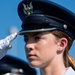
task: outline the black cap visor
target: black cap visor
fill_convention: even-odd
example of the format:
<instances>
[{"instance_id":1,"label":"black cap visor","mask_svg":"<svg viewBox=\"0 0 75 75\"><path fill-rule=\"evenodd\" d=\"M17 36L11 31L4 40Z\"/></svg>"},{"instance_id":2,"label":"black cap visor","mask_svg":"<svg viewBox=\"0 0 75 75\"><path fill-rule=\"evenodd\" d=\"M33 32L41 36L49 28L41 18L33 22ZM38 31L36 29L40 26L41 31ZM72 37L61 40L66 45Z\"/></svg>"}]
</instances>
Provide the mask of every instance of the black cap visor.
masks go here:
<instances>
[{"instance_id":1,"label":"black cap visor","mask_svg":"<svg viewBox=\"0 0 75 75\"><path fill-rule=\"evenodd\" d=\"M25 33L38 32L44 31L55 30L58 28L59 30L59 28L63 28L63 23L58 22L48 16L48 17L44 15L40 15L36 14L37 15L31 15L27 17L26 18L22 25L22 30L18 33L21 35L23 35Z\"/></svg>"}]
</instances>

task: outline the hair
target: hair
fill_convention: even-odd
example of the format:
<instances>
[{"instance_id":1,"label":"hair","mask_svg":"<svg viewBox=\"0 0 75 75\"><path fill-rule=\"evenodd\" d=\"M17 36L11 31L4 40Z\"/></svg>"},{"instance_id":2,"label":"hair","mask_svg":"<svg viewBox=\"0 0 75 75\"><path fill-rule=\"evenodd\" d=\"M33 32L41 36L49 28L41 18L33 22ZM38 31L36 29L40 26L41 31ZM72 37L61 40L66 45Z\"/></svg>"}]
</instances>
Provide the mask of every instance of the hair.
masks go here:
<instances>
[{"instance_id":1,"label":"hair","mask_svg":"<svg viewBox=\"0 0 75 75\"><path fill-rule=\"evenodd\" d=\"M63 56L65 67L69 67L70 65L75 71L75 62L71 56L70 57L69 51L72 45L73 40L72 39L70 36L65 33L61 31L55 30L56 31L52 31L53 36L54 35L59 39L65 37L68 41L67 47L65 49Z\"/></svg>"}]
</instances>

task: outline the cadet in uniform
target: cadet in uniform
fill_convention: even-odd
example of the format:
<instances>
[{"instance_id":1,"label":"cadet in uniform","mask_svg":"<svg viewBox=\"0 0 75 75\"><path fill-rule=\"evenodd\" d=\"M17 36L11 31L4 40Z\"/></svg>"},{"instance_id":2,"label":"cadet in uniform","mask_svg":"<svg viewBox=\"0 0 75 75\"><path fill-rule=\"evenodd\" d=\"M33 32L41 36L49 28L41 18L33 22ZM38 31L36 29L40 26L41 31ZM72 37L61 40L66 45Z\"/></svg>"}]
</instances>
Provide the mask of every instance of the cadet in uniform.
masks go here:
<instances>
[{"instance_id":1,"label":"cadet in uniform","mask_svg":"<svg viewBox=\"0 0 75 75\"><path fill-rule=\"evenodd\" d=\"M22 29L19 33L19 34L24 36L25 46L26 56L30 66L34 68L36 68L34 67L40 68L40 74L43 75L72 75L70 74L75 75L75 63L72 57L70 56L69 51L73 42L75 38L75 14L69 10L62 6L52 2L48 0L23 0L23 1L19 3L18 8L18 14L20 18L22 21Z\"/></svg>"},{"instance_id":2,"label":"cadet in uniform","mask_svg":"<svg viewBox=\"0 0 75 75\"><path fill-rule=\"evenodd\" d=\"M0 75L32 75L36 75L36 70L30 67L28 63L16 57L8 55L7 55L2 59L0 61ZM33 74L31 74L31 73L32 73Z\"/></svg>"}]
</instances>

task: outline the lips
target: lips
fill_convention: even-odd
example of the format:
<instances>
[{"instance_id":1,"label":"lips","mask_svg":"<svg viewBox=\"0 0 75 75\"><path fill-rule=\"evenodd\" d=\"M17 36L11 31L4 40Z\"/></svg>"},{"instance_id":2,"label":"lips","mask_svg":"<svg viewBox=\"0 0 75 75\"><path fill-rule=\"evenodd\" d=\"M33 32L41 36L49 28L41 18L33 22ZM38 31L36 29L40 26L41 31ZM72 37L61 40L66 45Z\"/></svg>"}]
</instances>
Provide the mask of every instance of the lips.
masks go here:
<instances>
[{"instance_id":1,"label":"lips","mask_svg":"<svg viewBox=\"0 0 75 75\"><path fill-rule=\"evenodd\" d=\"M28 54L27 57L29 59L37 58L36 57L36 55L32 54Z\"/></svg>"}]
</instances>

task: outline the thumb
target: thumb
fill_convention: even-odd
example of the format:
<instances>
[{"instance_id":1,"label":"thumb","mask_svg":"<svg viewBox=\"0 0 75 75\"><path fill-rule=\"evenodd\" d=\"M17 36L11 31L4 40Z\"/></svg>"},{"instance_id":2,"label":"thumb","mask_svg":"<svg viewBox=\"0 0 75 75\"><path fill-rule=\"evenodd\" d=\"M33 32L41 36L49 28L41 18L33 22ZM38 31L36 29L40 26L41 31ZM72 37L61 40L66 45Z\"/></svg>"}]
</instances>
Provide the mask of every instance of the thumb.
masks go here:
<instances>
[{"instance_id":1,"label":"thumb","mask_svg":"<svg viewBox=\"0 0 75 75\"><path fill-rule=\"evenodd\" d=\"M6 50L11 49L13 47L9 44L6 48Z\"/></svg>"}]
</instances>

